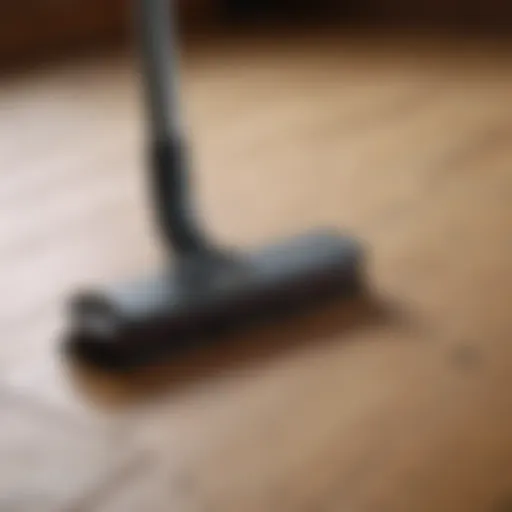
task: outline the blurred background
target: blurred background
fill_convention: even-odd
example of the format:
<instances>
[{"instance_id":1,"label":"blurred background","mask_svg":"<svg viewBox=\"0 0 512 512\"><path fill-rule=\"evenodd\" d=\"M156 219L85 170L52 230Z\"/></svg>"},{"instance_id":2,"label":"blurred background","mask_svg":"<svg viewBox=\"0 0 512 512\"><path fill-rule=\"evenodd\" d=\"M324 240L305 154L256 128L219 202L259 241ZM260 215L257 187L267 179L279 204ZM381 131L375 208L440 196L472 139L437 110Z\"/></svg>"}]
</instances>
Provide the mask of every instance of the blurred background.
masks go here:
<instances>
[{"instance_id":1,"label":"blurred background","mask_svg":"<svg viewBox=\"0 0 512 512\"><path fill-rule=\"evenodd\" d=\"M69 368L58 349L67 326L66 303L75 291L148 273L169 262L155 227L147 189L145 119L130 0L34 0L0 2L0 291L0 512L305 512L510 512L512 508L512 243L512 46L509 41L512 5L509 0L189 0L180 1L183 102L200 207L207 225L221 242L250 248L321 224L360 236L368 250L368 294L360 303L340 304L279 326L243 334L121 383L103 375L85 379Z\"/></svg>"}]
</instances>

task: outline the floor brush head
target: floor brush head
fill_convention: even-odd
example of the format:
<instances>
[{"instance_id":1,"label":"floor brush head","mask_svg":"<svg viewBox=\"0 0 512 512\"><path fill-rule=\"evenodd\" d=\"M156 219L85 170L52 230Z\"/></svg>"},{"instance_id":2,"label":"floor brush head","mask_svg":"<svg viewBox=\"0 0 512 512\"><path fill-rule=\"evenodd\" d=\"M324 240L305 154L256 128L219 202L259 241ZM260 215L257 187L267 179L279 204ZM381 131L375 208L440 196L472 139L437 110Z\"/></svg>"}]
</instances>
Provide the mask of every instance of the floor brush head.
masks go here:
<instances>
[{"instance_id":1,"label":"floor brush head","mask_svg":"<svg viewBox=\"0 0 512 512\"><path fill-rule=\"evenodd\" d=\"M363 286L363 255L359 242L329 231L318 231L272 245L256 252L229 257L200 257L184 259L173 268L158 276L115 287L102 293L88 293L80 295L73 301L71 326L64 344L68 354L81 363L109 371L128 371L165 361L185 351L199 347L237 329L275 320L331 299L356 295Z\"/></svg>"}]
</instances>

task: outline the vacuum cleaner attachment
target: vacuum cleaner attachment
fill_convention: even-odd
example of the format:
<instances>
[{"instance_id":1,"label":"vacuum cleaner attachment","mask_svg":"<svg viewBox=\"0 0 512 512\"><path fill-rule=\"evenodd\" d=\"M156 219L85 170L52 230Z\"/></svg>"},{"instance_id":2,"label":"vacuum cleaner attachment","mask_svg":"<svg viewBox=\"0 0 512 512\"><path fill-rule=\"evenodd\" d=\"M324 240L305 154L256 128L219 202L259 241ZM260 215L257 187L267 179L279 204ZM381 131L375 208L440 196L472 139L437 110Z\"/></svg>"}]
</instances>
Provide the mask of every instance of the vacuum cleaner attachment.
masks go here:
<instances>
[{"instance_id":1,"label":"vacuum cleaner attachment","mask_svg":"<svg viewBox=\"0 0 512 512\"><path fill-rule=\"evenodd\" d=\"M65 344L68 353L81 362L110 371L123 371L161 362L183 351L198 347L240 327L276 319L303 309L324 300L356 295L362 286L362 250L355 240L327 230L322 230L276 244L253 253L236 253L219 248L208 239L195 217L188 185L188 166L179 124L175 45L172 39L172 14L169 0L138 0L144 70L153 142L151 175L157 214L163 236L175 255L175 264L160 275L111 289L100 294L92 293L82 294L73 301L71 328Z\"/></svg>"}]
</instances>

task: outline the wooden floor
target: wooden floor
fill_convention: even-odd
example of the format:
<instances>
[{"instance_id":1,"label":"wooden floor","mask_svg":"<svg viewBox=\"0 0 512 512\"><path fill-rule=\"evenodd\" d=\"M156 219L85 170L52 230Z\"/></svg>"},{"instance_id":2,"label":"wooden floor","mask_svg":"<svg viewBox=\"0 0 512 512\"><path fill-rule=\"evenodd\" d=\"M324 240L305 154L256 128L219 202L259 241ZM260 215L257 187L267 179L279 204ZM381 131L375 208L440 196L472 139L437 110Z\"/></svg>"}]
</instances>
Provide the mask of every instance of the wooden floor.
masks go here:
<instances>
[{"instance_id":1,"label":"wooden floor","mask_svg":"<svg viewBox=\"0 0 512 512\"><path fill-rule=\"evenodd\" d=\"M76 288L151 271L162 259L144 190L142 113L135 70L128 56L105 55L4 78L0 85L0 511L5 512L182 512L333 512L512 512L512 80L511 51L501 44L422 37L369 37L324 35L231 39L192 44L185 53L184 100L194 147L200 200L210 227L221 240L249 247L320 224L332 225L356 234L368 245L368 296L352 305L337 305L299 320L237 337L223 347L186 357L163 369L122 382L76 372L60 362L56 345L63 328L65 298Z\"/></svg>"}]
</instances>

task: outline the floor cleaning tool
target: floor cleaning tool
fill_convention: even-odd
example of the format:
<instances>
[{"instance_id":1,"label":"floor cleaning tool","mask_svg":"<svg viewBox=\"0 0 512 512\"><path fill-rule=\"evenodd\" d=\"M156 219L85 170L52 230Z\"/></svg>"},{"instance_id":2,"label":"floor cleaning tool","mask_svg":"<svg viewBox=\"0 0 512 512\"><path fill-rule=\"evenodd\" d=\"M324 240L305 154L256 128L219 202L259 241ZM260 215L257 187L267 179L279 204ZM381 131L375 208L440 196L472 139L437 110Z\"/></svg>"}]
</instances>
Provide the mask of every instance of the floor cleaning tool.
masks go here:
<instances>
[{"instance_id":1,"label":"floor cleaning tool","mask_svg":"<svg viewBox=\"0 0 512 512\"><path fill-rule=\"evenodd\" d=\"M140 36L144 78L149 116L151 155L150 178L157 217L165 242L174 255L173 262L159 275L112 288L101 293L82 293L72 301L70 327L66 335L65 346L67 353L80 362L109 371L132 370L168 360L185 351L203 346L236 329L298 313L320 301L357 295L363 286L363 251L355 239L339 235L333 230L320 230L249 253L223 249L209 239L196 217L189 182L189 165L180 120L177 79L178 62L171 0L137 0L137 21L140 25Z\"/></svg>"}]
</instances>

